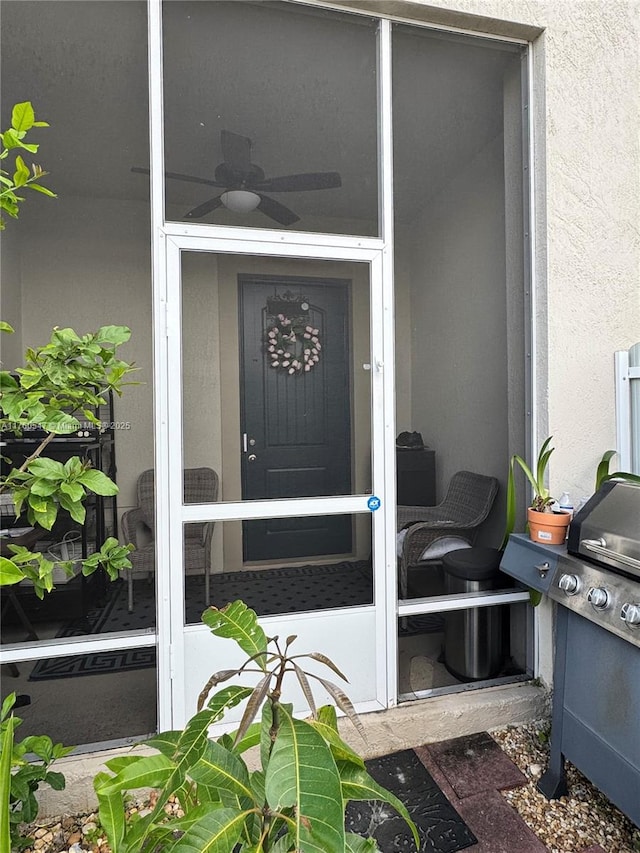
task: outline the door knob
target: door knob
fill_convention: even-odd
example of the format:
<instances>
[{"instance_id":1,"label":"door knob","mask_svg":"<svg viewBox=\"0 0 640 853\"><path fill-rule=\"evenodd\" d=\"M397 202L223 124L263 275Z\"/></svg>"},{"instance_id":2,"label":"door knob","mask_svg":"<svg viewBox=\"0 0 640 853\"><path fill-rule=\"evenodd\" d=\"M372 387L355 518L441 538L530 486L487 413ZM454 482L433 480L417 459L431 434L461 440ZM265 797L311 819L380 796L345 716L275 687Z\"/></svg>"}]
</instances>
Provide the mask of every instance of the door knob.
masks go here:
<instances>
[{"instance_id":1,"label":"door knob","mask_svg":"<svg viewBox=\"0 0 640 853\"><path fill-rule=\"evenodd\" d=\"M256 454L250 454L247 458L249 462L254 462L257 458Z\"/></svg>"}]
</instances>

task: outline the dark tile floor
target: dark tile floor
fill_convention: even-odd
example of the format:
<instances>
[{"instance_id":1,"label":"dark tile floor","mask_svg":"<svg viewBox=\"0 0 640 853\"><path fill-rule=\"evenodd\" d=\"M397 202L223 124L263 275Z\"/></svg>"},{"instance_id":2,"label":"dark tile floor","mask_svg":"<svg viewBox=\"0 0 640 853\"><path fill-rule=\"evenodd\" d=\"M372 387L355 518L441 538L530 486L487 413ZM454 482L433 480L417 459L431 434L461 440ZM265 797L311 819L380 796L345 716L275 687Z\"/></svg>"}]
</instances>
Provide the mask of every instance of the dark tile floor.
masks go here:
<instances>
[{"instance_id":1,"label":"dark tile floor","mask_svg":"<svg viewBox=\"0 0 640 853\"><path fill-rule=\"evenodd\" d=\"M548 849L536 836L519 815L501 795L499 791L522 786L527 779L487 732L464 737L419 747L415 751L443 792L478 839L478 844L468 848L469 853L547 853ZM592 846L581 853L606 853L598 846Z\"/></svg>"}]
</instances>

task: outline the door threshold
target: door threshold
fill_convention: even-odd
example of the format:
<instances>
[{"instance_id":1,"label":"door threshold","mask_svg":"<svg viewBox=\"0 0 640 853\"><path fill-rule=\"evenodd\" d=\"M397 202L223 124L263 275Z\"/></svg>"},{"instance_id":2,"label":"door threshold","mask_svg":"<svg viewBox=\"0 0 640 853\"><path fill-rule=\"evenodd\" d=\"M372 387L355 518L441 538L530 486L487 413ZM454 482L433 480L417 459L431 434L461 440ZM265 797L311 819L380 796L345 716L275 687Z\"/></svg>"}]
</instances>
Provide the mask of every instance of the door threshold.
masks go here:
<instances>
[{"instance_id":1,"label":"door threshold","mask_svg":"<svg viewBox=\"0 0 640 853\"><path fill-rule=\"evenodd\" d=\"M476 681L415 691L399 694L398 699L399 704L435 697L455 694L518 683L525 682L532 682L534 679L532 673L523 673Z\"/></svg>"}]
</instances>

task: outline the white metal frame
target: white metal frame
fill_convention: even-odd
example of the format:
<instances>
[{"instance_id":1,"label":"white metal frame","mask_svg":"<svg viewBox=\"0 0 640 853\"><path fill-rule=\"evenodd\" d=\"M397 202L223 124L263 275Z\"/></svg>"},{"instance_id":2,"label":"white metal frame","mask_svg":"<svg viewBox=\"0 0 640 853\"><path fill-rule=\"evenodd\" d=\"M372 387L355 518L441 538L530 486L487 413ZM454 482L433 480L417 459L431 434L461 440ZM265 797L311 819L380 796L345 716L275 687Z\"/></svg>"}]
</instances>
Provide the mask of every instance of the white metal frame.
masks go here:
<instances>
[{"instance_id":1,"label":"white metal frame","mask_svg":"<svg viewBox=\"0 0 640 853\"><path fill-rule=\"evenodd\" d=\"M180 285L182 252L205 252L270 257L342 261L366 263L370 270L372 364L379 367L373 370L371 378L372 416L384 410L384 360L382 324L382 252L380 246L358 246L358 238L336 238L341 245L326 245L326 237L304 234L284 240L281 231L270 234L247 229L234 229L233 239L211 233L220 230L214 227L198 229L199 235L176 235L174 226L165 228L168 285L167 308L171 321L167 326L166 343L166 359L173 367L167 395L168 409L165 413L172 448L182 448L182 386L180 365L182 358L181 298ZM159 545L160 552L166 548L171 567L170 584L172 601L184 602L184 576L174 568L182 565L183 543L183 525L188 522L238 520L328 514L368 513L368 494L331 497L322 497L182 505L182 453L174 453L169 460L169 523L166 531L167 541ZM175 607L170 615L170 654L174 662L183 661L185 632L182 607ZM174 666L172 672L174 716L178 719L184 718L185 673L182 666ZM374 494L385 494L382 440L378 439L379 451L373 455L372 483ZM374 579L375 596L374 607L381 608L386 595L384 566L377 560ZM384 531L381 524L374 524L374 549L384 554ZM383 629L375 632L384 660ZM208 632L206 626L189 626L189 633ZM378 701L383 708L387 697L378 694Z\"/></svg>"},{"instance_id":2,"label":"white metal frame","mask_svg":"<svg viewBox=\"0 0 640 853\"><path fill-rule=\"evenodd\" d=\"M380 706L387 707L397 703L397 617L527 600L527 592L510 591L416 600L398 606L396 586L394 301L393 296L393 184L391 66L391 18L380 16L378 33L380 221L379 238L165 222L161 0L148 0L148 55L149 59L154 372L157 570L157 630L74 640L54 640L41 643L7 645L0 648L0 662L28 660L44 652L62 656L101 650L157 645L158 723L162 730L183 716L184 672L181 664L185 632L182 611L184 596L183 572L169 569L182 565L183 523L207 520L231 520L308 515L366 512L369 495L266 501L218 503L214 505L182 505L182 454L170 453L170 447L182 447L182 388L181 365L180 280L181 253L202 251L368 263L371 271L372 457L372 487L384 502L373 526L376 625L377 695ZM533 235L533 176L530 169L529 235ZM478 38L528 44L524 41L473 33ZM532 103L532 77L529 73L529 109ZM405 21L412 25L438 29L424 23Z\"/></svg>"},{"instance_id":3,"label":"white metal frame","mask_svg":"<svg viewBox=\"0 0 640 853\"><path fill-rule=\"evenodd\" d=\"M638 363L640 352L640 344L636 344L628 350L614 352L617 451L618 459L615 469L640 474L640 367Z\"/></svg>"}]
</instances>

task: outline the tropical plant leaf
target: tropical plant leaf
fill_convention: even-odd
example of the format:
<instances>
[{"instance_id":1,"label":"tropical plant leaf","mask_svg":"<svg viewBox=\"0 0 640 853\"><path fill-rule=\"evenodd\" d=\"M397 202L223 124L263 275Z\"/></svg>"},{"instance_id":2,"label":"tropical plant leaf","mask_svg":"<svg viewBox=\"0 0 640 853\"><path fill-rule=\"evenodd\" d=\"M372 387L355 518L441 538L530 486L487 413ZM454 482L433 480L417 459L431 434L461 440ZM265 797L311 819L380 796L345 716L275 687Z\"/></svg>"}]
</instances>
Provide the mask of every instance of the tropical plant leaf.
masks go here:
<instances>
[{"instance_id":1,"label":"tropical plant leaf","mask_svg":"<svg viewBox=\"0 0 640 853\"><path fill-rule=\"evenodd\" d=\"M177 821L172 824L173 830L179 830L185 827L184 835L172 844L164 848L164 853L228 853L233 850L241 834L248 814L231 809L220 808L218 809L208 809L195 822L188 818Z\"/></svg>"},{"instance_id":2,"label":"tropical plant leaf","mask_svg":"<svg viewBox=\"0 0 640 853\"><path fill-rule=\"evenodd\" d=\"M94 469L89 469L81 474L78 478L78 482L88 488L93 492L101 496L112 496L118 493L118 487L114 482L101 471Z\"/></svg>"},{"instance_id":3,"label":"tropical plant leaf","mask_svg":"<svg viewBox=\"0 0 640 853\"><path fill-rule=\"evenodd\" d=\"M304 721L295 719L281 708L281 725L273 747L266 772L265 787L267 801L273 810L280 811L284 808L294 808L293 849L313 853L344 853L345 840L343 807L341 785L336 764L328 746L312 726Z\"/></svg>"},{"instance_id":4,"label":"tropical plant leaf","mask_svg":"<svg viewBox=\"0 0 640 853\"><path fill-rule=\"evenodd\" d=\"M339 677L343 680L348 683L348 679L335 664L332 660L322 653L318 652L314 652L303 656L322 663L332 670Z\"/></svg>"},{"instance_id":5,"label":"tropical plant leaf","mask_svg":"<svg viewBox=\"0 0 640 853\"><path fill-rule=\"evenodd\" d=\"M94 787L98 801L100 822L109 839L112 853L120 853L122 842L125 836L125 815L123 798L121 791L104 792L112 778L104 772L99 772L94 778Z\"/></svg>"},{"instance_id":6,"label":"tropical plant leaf","mask_svg":"<svg viewBox=\"0 0 640 853\"><path fill-rule=\"evenodd\" d=\"M10 814L11 780L12 782L11 770L14 738L15 718L10 717L4 724L2 736L0 758L0 853L11 853Z\"/></svg>"},{"instance_id":7,"label":"tropical plant leaf","mask_svg":"<svg viewBox=\"0 0 640 853\"><path fill-rule=\"evenodd\" d=\"M616 450L608 450L604 452L602 457L598 464L596 472L595 489L593 490L597 492L602 484L607 478L609 474L610 461L616 454Z\"/></svg>"},{"instance_id":8,"label":"tropical plant leaf","mask_svg":"<svg viewBox=\"0 0 640 853\"><path fill-rule=\"evenodd\" d=\"M219 721L227 710L237 705L251 694L251 688L237 685L230 685L217 692L208 702L207 707L212 714L212 722Z\"/></svg>"},{"instance_id":9,"label":"tropical plant leaf","mask_svg":"<svg viewBox=\"0 0 640 853\"><path fill-rule=\"evenodd\" d=\"M197 710L200 711L204 706L212 688L218 684L239 673L240 669L231 670L227 669L216 672L212 675L207 682L199 695L197 703Z\"/></svg>"},{"instance_id":10,"label":"tropical plant leaf","mask_svg":"<svg viewBox=\"0 0 640 853\"><path fill-rule=\"evenodd\" d=\"M170 758L174 755L182 730L174 730L160 733L143 742L145 745L150 746L156 749L164 755ZM114 773L119 771L114 768Z\"/></svg>"},{"instance_id":11,"label":"tropical plant leaf","mask_svg":"<svg viewBox=\"0 0 640 853\"><path fill-rule=\"evenodd\" d=\"M609 474L606 478L608 480L621 480L634 483L640 484L640 476L629 472L620 471Z\"/></svg>"},{"instance_id":12,"label":"tropical plant leaf","mask_svg":"<svg viewBox=\"0 0 640 853\"><path fill-rule=\"evenodd\" d=\"M113 777L106 777L101 783L99 793L107 795L115 791L120 791L126 789L135 789L149 787L158 788L163 786L175 768L175 763L162 754L148 756L138 756L138 761L131 763L122 769ZM106 766L111 770L110 761L106 761Z\"/></svg>"},{"instance_id":13,"label":"tropical plant leaf","mask_svg":"<svg viewBox=\"0 0 640 853\"><path fill-rule=\"evenodd\" d=\"M208 787L230 792L239 799L242 808L250 808L253 804L253 794L246 765L239 757L216 742L207 741L204 751L197 761L189 770L189 774L196 782L201 783Z\"/></svg>"},{"instance_id":14,"label":"tropical plant leaf","mask_svg":"<svg viewBox=\"0 0 640 853\"><path fill-rule=\"evenodd\" d=\"M251 725L241 739L237 740L237 732L230 735L222 735L223 738L229 738L228 747L238 754L240 754L251 748L260 744L261 736L261 730L262 726L260 722L256 722ZM222 743L222 738L218 740Z\"/></svg>"},{"instance_id":15,"label":"tropical plant leaf","mask_svg":"<svg viewBox=\"0 0 640 853\"><path fill-rule=\"evenodd\" d=\"M346 833L345 840L345 849L346 853L379 853L379 848L375 838L365 838L359 835L352 833Z\"/></svg>"},{"instance_id":16,"label":"tropical plant leaf","mask_svg":"<svg viewBox=\"0 0 640 853\"><path fill-rule=\"evenodd\" d=\"M307 676L300 666L293 662L293 667L299 684L310 708L311 713L314 718L317 716L317 710L312 690Z\"/></svg>"},{"instance_id":17,"label":"tropical plant leaf","mask_svg":"<svg viewBox=\"0 0 640 853\"><path fill-rule=\"evenodd\" d=\"M343 741L338 732L334 727L321 720L315 720L313 719L308 721L328 744L336 761L340 760L354 763L361 768L365 769L365 761L349 746Z\"/></svg>"},{"instance_id":18,"label":"tropical plant leaf","mask_svg":"<svg viewBox=\"0 0 640 853\"><path fill-rule=\"evenodd\" d=\"M253 722L265 699L268 693L272 677L272 673L267 673L258 683L250 696L235 736L237 742L241 740Z\"/></svg>"},{"instance_id":19,"label":"tropical plant leaf","mask_svg":"<svg viewBox=\"0 0 640 853\"><path fill-rule=\"evenodd\" d=\"M342 787L342 794L345 802L352 800L380 800L389 804L401 815L407 824L412 834L418 851L421 845L418 831L405 806L397 797L374 780L367 771L352 763L338 762L338 766Z\"/></svg>"},{"instance_id":20,"label":"tropical plant leaf","mask_svg":"<svg viewBox=\"0 0 640 853\"><path fill-rule=\"evenodd\" d=\"M0 586L11 585L18 583L25 578L24 572L11 560L4 557L0 557Z\"/></svg>"},{"instance_id":21,"label":"tropical plant leaf","mask_svg":"<svg viewBox=\"0 0 640 853\"><path fill-rule=\"evenodd\" d=\"M343 711L348 717L365 742L367 741L365 730L359 717L351 701L345 692L339 686L317 676L316 677L327 691L335 702L339 709Z\"/></svg>"},{"instance_id":22,"label":"tropical plant leaf","mask_svg":"<svg viewBox=\"0 0 640 853\"><path fill-rule=\"evenodd\" d=\"M209 627L214 635L235 640L243 651L248 655L255 658L257 663L265 670L266 664L267 640L264 631L258 623L256 613L245 605L241 600L237 600L220 609L212 606L203 612L202 621Z\"/></svg>"}]
</instances>

